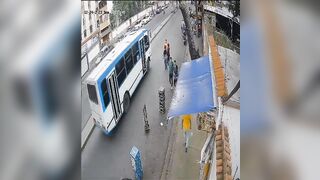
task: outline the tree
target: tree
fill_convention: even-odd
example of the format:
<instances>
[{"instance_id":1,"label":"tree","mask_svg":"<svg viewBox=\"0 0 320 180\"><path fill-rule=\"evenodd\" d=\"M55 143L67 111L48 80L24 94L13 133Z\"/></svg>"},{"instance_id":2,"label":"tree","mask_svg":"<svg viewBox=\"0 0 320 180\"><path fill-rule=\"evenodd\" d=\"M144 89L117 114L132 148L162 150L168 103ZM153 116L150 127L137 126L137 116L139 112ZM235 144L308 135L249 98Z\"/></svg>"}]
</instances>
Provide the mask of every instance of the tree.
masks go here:
<instances>
[{"instance_id":1,"label":"tree","mask_svg":"<svg viewBox=\"0 0 320 180\"><path fill-rule=\"evenodd\" d=\"M240 0L232 0L234 1L230 1L228 7L228 8L232 13L234 17L240 16Z\"/></svg>"},{"instance_id":2,"label":"tree","mask_svg":"<svg viewBox=\"0 0 320 180\"><path fill-rule=\"evenodd\" d=\"M113 1L113 8L110 15L110 20L113 28L114 27L115 27L143 10L147 7L148 1L145 1L140 0L136 1ZM118 25L117 23L118 21Z\"/></svg>"}]
</instances>

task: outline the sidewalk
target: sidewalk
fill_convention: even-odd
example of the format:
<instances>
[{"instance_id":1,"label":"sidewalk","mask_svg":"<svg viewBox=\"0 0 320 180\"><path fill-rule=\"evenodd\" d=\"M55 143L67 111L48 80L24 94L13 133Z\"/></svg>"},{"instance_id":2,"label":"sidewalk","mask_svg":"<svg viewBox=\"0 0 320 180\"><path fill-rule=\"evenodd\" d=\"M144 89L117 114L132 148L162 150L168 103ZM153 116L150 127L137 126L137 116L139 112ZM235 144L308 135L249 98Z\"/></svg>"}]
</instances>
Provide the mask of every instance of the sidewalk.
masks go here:
<instances>
[{"instance_id":1,"label":"sidewalk","mask_svg":"<svg viewBox=\"0 0 320 180\"><path fill-rule=\"evenodd\" d=\"M185 142L184 137L184 133L182 129L182 122L180 117L173 118L174 124L172 130L174 133L172 142L171 153L169 160L169 164L166 170L167 171L166 175L161 178L162 179L174 180L179 179L190 180L194 180L199 179L200 171L200 166L199 162L200 160L201 150L205 142L207 137L207 133L203 131L198 130L196 120L196 114L192 114L192 122L191 129L192 135L189 140L189 146L188 151L186 154L184 143ZM192 60L190 58L189 48L187 46L186 51L186 55L185 59L188 61ZM202 48L198 50L202 53Z\"/></svg>"},{"instance_id":2,"label":"sidewalk","mask_svg":"<svg viewBox=\"0 0 320 180\"><path fill-rule=\"evenodd\" d=\"M189 140L190 145L187 153L185 152L184 139L184 134L182 128L181 122L182 122L180 118L175 118L174 120L176 124L175 129L171 129L177 132L176 137L175 135L175 140L172 151L173 151L168 172L167 178L165 178L169 180L180 179L192 180L199 179L200 169L200 163L199 165L201 150L205 142L207 136L206 132L198 130L195 118L197 117L194 113L192 120L192 135Z\"/></svg>"}]
</instances>

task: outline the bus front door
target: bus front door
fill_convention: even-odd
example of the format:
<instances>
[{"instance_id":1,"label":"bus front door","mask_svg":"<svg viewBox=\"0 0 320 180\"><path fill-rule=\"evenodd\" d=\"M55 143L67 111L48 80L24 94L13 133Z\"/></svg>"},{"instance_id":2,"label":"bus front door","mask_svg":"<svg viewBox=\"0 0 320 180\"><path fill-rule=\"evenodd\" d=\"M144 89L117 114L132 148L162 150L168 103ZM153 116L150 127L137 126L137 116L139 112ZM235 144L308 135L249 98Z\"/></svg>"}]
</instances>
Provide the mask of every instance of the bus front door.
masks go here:
<instances>
[{"instance_id":1,"label":"bus front door","mask_svg":"<svg viewBox=\"0 0 320 180\"><path fill-rule=\"evenodd\" d=\"M108 79L108 82L110 93L111 102L114 116L115 121L117 124L117 120L119 119L119 117L121 114L120 98L119 97L118 86L116 76L114 71Z\"/></svg>"},{"instance_id":2,"label":"bus front door","mask_svg":"<svg viewBox=\"0 0 320 180\"><path fill-rule=\"evenodd\" d=\"M142 63L143 73L146 73L147 69L147 65L145 55L145 54L144 39L142 38L139 42L140 46L141 54Z\"/></svg>"}]
</instances>

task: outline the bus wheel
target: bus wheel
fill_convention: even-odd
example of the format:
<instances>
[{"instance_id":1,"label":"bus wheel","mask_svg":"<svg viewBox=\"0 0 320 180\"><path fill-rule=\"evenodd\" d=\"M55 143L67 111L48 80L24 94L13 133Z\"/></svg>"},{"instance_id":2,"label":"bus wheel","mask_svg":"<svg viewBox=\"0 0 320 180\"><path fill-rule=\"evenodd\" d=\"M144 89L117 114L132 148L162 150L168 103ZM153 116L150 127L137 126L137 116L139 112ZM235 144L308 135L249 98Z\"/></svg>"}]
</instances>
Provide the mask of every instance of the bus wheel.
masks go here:
<instances>
[{"instance_id":1,"label":"bus wheel","mask_svg":"<svg viewBox=\"0 0 320 180\"><path fill-rule=\"evenodd\" d=\"M124 95L123 102L124 113L126 114L128 112L130 105L130 96L128 92L127 91Z\"/></svg>"},{"instance_id":2,"label":"bus wheel","mask_svg":"<svg viewBox=\"0 0 320 180\"><path fill-rule=\"evenodd\" d=\"M147 68L149 71L150 67L150 57L148 57L147 64Z\"/></svg>"}]
</instances>

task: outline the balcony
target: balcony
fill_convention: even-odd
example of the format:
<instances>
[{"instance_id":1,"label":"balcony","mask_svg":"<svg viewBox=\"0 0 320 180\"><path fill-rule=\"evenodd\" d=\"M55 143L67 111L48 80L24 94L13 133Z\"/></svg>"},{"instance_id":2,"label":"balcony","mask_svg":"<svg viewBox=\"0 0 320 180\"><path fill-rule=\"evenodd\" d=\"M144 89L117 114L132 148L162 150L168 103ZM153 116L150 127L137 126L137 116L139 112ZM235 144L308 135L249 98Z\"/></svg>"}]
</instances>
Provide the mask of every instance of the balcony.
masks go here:
<instances>
[{"instance_id":1,"label":"balcony","mask_svg":"<svg viewBox=\"0 0 320 180\"><path fill-rule=\"evenodd\" d=\"M100 23L100 31L104 31L104 29L108 27L109 25L110 27L110 21L108 20L103 21L105 22Z\"/></svg>"},{"instance_id":2,"label":"balcony","mask_svg":"<svg viewBox=\"0 0 320 180\"><path fill-rule=\"evenodd\" d=\"M110 33L111 31L111 27L109 22L109 25L105 26L105 28L101 28L101 25L100 28L101 37L103 37Z\"/></svg>"}]
</instances>

